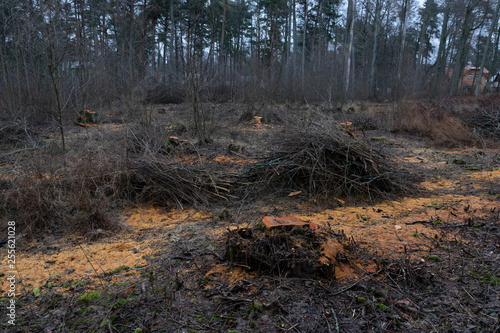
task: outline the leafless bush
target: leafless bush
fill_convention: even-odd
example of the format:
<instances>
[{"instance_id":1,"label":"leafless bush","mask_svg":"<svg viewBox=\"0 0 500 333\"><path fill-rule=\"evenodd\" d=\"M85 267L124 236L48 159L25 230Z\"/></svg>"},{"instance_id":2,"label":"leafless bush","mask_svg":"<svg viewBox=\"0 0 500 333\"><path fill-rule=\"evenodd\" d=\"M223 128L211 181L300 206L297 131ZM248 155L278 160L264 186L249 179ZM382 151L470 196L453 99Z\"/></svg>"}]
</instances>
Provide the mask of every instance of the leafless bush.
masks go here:
<instances>
[{"instance_id":1,"label":"leafless bush","mask_svg":"<svg viewBox=\"0 0 500 333\"><path fill-rule=\"evenodd\" d=\"M146 94L144 102L150 104L178 104L183 102L185 98L185 93L180 89L176 86L170 87L164 84L158 84L153 87L146 90Z\"/></svg>"},{"instance_id":2,"label":"leafless bush","mask_svg":"<svg viewBox=\"0 0 500 333\"><path fill-rule=\"evenodd\" d=\"M111 205L121 198L126 199L128 195L127 173L123 165L118 160L111 157L93 156L87 152L68 160L66 166L58 168L46 160L43 165L32 165L24 169L22 173L10 182L5 190L0 193L3 203L1 207L2 213L15 219L21 229L30 236L50 230L54 232L63 232L69 230L85 233L91 232L97 229L110 229L118 227L114 219L110 218Z\"/></svg>"},{"instance_id":3,"label":"leafless bush","mask_svg":"<svg viewBox=\"0 0 500 333\"><path fill-rule=\"evenodd\" d=\"M359 131L363 131L374 130L378 128L376 121L376 120L368 116L360 115L355 115L352 120L352 125L355 130Z\"/></svg>"},{"instance_id":4,"label":"leafless bush","mask_svg":"<svg viewBox=\"0 0 500 333\"><path fill-rule=\"evenodd\" d=\"M127 148L131 153L138 154L145 154L168 153L167 142L170 136L173 135L168 129L163 126L144 124L138 124L129 129L127 136L127 141L128 145Z\"/></svg>"},{"instance_id":5,"label":"leafless bush","mask_svg":"<svg viewBox=\"0 0 500 333\"><path fill-rule=\"evenodd\" d=\"M23 128L23 124L19 122L14 120L15 121L0 121L0 140L4 143L13 143L25 140L30 133Z\"/></svg>"}]
</instances>

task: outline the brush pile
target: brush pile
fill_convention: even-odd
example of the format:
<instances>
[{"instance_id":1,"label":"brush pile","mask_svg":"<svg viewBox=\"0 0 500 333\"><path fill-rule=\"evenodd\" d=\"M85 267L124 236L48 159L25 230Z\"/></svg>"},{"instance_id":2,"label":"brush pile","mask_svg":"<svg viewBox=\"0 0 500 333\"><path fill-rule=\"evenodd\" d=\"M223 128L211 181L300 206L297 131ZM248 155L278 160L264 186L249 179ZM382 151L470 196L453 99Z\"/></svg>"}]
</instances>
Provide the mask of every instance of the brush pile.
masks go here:
<instances>
[{"instance_id":1,"label":"brush pile","mask_svg":"<svg viewBox=\"0 0 500 333\"><path fill-rule=\"evenodd\" d=\"M321 248L325 241L325 236L306 227L280 228L267 229L261 226L259 227L229 230L224 241L226 250L225 259L231 262L237 263L254 271L262 271L284 277L288 276L303 277L311 276L334 277L334 260L322 260L323 256Z\"/></svg>"},{"instance_id":2,"label":"brush pile","mask_svg":"<svg viewBox=\"0 0 500 333\"><path fill-rule=\"evenodd\" d=\"M207 205L221 199L228 200L231 183L228 179L228 175L218 169L217 166L209 163L203 163L199 160L188 163L184 161L170 158L161 158L150 156L147 158L137 159L133 159L130 164L131 170L134 176L133 186L138 193L138 202L149 202L163 205L171 203L178 204L180 208L184 204L201 205Z\"/></svg>"},{"instance_id":3,"label":"brush pile","mask_svg":"<svg viewBox=\"0 0 500 333\"><path fill-rule=\"evenodd\" d=\"M169 135L173 133L155 126L146 126L142 125L132 129L129 135L129 164L131 176L131 184L136 196L136 201L142 203L147 202L162 205L176 204L181 209L184 204L193 205L208 205L220 200L229 200L233 176L223 170L216 164L209 161L200 147L188 141Z\"/></svg>"},{"instance_id":4,"label":"brush pile","mask_svg":"<svg viewBox=\"0 0 500 333\"><path fill-rule=\"evenodd\" d=\"M409 189L400 178L401 171L382 154L374 149L364 142L348 133L341 126L330 121L313 124L305 128L289 128L273 137L273 151L260 161L248 167L246 171L242 176L252 181L254 185L263 190L272 187L284 190L296 191L300 190L307 192L311 195L323 195L327 197L361 195L370 198L394 191L400 191Z\"/></svg>"}]
</instances>

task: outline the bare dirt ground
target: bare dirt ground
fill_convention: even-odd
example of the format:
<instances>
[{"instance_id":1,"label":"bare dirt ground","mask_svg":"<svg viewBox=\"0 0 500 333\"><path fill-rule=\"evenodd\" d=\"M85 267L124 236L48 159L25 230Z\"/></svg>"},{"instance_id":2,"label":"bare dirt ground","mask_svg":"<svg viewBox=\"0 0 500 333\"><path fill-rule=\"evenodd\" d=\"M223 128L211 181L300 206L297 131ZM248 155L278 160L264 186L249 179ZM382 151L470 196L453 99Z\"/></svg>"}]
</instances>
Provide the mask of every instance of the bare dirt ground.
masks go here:
<instances>
[{"instance_id":1,"label":"bare dirt ground","mask_svg":"<svg viewBox=\"0 0 500 333\"><path fill-rule=\"evenodd\" d=\"M64 236L47 234L30 240L19 240L16 264L18 273L18 324L12 332L367 332L500 332L500 151L496 148L462 148L448 149L431 147L424 139L378 129L357 132L374 148L384 152L394 162L418 176L417 191L383 200L369 201L360 197L339 198L325 202L302 193L290 196L285 193L268 193L255 198L223 203L209 207L131 205L113 215L121 228L114 231L98 229L89 234ZM256 269L247 261L230 260L229 245L232 236L245 227L257 234L259 222L267 215L293 216L319 225L326 234L321 250L334 271L330 276ZM205 157L231 170L254 160L263 150L259 142L266 140L269 132L280 130L280 124L240 123L230 122L219 130L218 140L232 145L224 152L215 151ZM127 126L110 123L87 129L73 129L70 139L85 147L98 147L111 131L121 132ZM167 114L153 112L160 122L176 116L175 109ZM12 176L14 168L5 164L2 170L4 179ZM248 244L258 238L245 236L236 240ZM2 293L6 293L9 284L2 279ZM2 273L8 270L5 258L1 266Z\"/></svg>"}]
</instances>

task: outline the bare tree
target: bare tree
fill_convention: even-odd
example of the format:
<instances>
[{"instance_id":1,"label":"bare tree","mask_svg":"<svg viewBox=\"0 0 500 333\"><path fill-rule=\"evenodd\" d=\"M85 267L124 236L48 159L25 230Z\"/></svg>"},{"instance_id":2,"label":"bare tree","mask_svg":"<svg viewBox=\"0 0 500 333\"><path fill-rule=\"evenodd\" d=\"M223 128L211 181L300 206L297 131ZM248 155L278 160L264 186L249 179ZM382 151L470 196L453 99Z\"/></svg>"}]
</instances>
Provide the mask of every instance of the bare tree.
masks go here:
<instances>
[{"instance_id":1,"label":"bare tree","mask_svg":"<svg viewBox=\"0 0 500 333\"><path fill-rule=\"evenodd\" d=\"M375 5L374 22L373 45L370 72L370 97L374 97L376 93L376 80L375 76L376 68L377 50L378 44L378 39L381 11L381 0L376 0Z\"/></svg>"},{"instance_id":2,"label":"bare tree","mask_svg":"<svg viewBox=\"0 0 500 333\"><path fill-rule=\"evenodd\" d=\"M452 75L450 87L450 95L456 95L457 93L459 82L464 66L466 53L467 43L471 32L481 26L482 22L474 26L472 22L474 10L481 0L467 0L465 15L463 20L456 58L454 69Z\"/></svg>"},{"instance_id":3,"label":"bare tree","mask_svg":"<svg viewBox=\"0 0 500 333\"><path fill-rule=\"evenodd\" d=\"M343 102L347 101L349 93L350 84L351 68L351 63L353 48L354 22L355 0L348 0L348 6L346 26L346 31L344 45L345 62L344 75L344 89L342 101Z\"/></svg>"},{"instance_id":4,"label":"bare tree","mask_svg":"<svg viewBox=\"0 0 500 333\"><path fill-rule=\"evenodd\" d=\"M485 47L481 63L478 81L477 81L475 89L475 97L477 100L482 84L482 79L484 71L484 67L486 62L486 60L488 53L489 44L490 44L493 32L496 28L497 22L498 24L498 17L500 9L500 1L497 1L497 5L496 8L491 25L487 41Z\"/></svg>"}]
</instances>

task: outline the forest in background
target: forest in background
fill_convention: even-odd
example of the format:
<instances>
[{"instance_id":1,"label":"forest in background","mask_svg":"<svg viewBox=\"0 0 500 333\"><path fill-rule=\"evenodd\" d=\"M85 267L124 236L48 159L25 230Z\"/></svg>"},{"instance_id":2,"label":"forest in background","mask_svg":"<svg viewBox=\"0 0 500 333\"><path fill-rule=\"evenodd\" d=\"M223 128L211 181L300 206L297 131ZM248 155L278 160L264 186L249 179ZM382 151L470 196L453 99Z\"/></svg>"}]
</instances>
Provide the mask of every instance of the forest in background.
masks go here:
<instances>
[{"instance_id":1,"label":"forest in background","mask_svg":"<svg viewBox=\"0 0 500 333\"><path fill-rule=\"evenodd\" d=\"M47 0L3 0L0 5L0 106L5 113L51 115L62 120L65 114L74 114L89 108L99 108L113 101L164 103L191 101L195 106L199 103L232 101L251 104L262 101L293 102L341 102L353 99L394 100L405 98L451 96L459 94L460 75L465 65L482 66L495 74L499 66L498 2L483 0L427 0L420 4L413 0L190 0Z\"/></svg>"}]
</instances>

